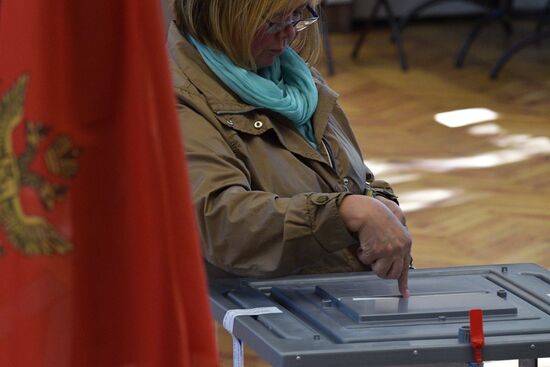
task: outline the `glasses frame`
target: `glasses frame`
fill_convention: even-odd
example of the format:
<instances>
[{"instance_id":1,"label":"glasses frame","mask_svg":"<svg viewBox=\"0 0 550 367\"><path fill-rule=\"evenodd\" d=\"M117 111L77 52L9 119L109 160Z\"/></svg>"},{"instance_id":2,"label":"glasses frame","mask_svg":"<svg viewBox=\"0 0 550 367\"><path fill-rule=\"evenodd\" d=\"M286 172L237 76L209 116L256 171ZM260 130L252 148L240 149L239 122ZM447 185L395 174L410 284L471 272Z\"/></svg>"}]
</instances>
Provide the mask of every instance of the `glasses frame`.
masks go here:
<instances>
[{"instance_id":1,"label":"glasses frame","mask_svg":"<svg viewBox=\"0 0 550 367\"><path fill-rule=\"evenodd\" d=\"M319 15L310 5L306 5L305 9L312 15L309 17L296 20L291 20L283 22L274 22L268 21L267 26L266 33L271 34L275 34L280 32L285 29L289 26L291 26L298 32L302 31L319 20Z\"/></svg>"}]
</instances>

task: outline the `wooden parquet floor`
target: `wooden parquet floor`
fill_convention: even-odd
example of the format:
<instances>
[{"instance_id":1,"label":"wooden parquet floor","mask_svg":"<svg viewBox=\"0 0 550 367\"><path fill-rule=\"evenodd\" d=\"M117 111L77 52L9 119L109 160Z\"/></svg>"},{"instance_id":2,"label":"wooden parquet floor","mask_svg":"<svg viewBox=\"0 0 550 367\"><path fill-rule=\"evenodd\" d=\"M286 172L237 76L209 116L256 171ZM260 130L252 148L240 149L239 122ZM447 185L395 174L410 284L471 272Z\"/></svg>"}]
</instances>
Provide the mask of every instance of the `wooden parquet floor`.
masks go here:
<instances>
[{"instance_id":1,"label":"wooden parquet floor","mask_svg":"<svg viewBox=\"0 0 550 367\"><path fill-rule=\"evenodd\" d=\"M400 71L395 47L389 40L388 28L380 27L369 34L357 61L351 61L350 54L357 34L332 34L331 40L337 73L326 80L340 95L340 101L351 120L367 162L376 175L393 183L407 212L408 224L414 240L413 251L415 266L419 268L526 262L535 263L550 269L550 42L523 50L510 61L496 82L488 78L489 70L504 48L533 28L530 22L517 24L515 36L507 40L501 27L495 26L485 30L473 46L463 69L455 69L452 61L472 22L453 22L442 23L413 23L403 34L411 68L406 74ZM494 120L456 128L443 126L434 120L434 114L466 108L487 108L499 115ZM223 366L231 366L231 340L224 331L217 329ZM247 351L245 366L250 367L267 367L253 352ZM325 64L320 61L319 70L326 72Z\"/></svg>"}]
</instances>

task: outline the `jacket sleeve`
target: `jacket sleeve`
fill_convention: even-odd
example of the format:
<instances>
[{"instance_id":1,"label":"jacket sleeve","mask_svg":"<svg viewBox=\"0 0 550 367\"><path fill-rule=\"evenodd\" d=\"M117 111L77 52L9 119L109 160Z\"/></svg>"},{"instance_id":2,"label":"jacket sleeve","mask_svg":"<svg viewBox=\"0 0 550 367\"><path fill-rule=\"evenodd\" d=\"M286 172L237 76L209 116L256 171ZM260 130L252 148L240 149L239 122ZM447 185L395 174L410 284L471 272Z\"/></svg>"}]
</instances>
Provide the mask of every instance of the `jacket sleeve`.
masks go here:
<instances>
[{"instance_id":1,"label":"jacket sleeve","mask_svg":"<svg viewBox=\"0 0 550 367\"><path fill-rule=\"evenodd\" d=\"M349 233L339 214L338 206L347 193L301 193L291 197L281 197L269 192L252 190L250 173L221 132L201 115L186 107L181 107L179 112L193 196L203 249L203 255L208 263L237 276L279 276L299 272L301 268L335 252L357 243L356 239Z\"/></svg>"}]
</instances>

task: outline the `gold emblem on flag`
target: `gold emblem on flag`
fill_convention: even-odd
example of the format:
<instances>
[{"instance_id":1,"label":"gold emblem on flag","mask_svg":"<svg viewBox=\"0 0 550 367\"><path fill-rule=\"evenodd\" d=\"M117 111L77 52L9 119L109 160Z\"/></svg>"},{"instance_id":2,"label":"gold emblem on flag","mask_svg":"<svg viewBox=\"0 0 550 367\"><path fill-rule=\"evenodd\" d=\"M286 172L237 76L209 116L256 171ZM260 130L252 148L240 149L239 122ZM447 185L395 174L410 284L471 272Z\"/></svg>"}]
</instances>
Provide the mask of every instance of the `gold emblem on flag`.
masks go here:
<instances>
[{"instance_id":1,"label":"gold emblem on flag","mask_svg":"<svg viewBox=\"0 0 550 367\"><path fill-rule=\"evenodd\" d=\"M24 75L20 77L10 89L1 97L0 104L0 226L5 230L7 237L16 249L27 255L38 255L61 254L69 252L73 247L71 243L45 218L38 216L25 214L21 205L20 191L23 186L30 187L36 191L44 208L48 210L54 209L56 203L64 198L68 188L63 185L49 182L43 177L29 168L36 157L39 146L50 132L50 128L43 124L25 120L25 148L21 154L16 155L13 148L13 132L16 127L23 122L24 103L28 77ZM67 178L73 178L79 168L76 158L81 152L73 146L69 137L61 135L56 137L52 143L46 147L44 158L46 167L50 173ZM0 255L4 252L0 245Z\"/></svg>"}]
</instances>

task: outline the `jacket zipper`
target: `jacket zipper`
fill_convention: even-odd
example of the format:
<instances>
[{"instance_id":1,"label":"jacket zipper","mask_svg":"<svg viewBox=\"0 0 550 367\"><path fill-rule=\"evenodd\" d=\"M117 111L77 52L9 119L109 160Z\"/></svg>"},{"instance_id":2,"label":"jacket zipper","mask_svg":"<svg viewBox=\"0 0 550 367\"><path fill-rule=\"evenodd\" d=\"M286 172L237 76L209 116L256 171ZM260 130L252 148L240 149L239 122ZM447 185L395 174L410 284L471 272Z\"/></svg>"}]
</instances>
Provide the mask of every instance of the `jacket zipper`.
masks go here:
<instances>
[{"instance_id":1,"label":"jacket zipper","mask_svg":"<svg viewBox=\"0 0 550 367\"><path fill-rule=\"evenodd\" d=\"M325 138L322 138L322 140L323 146L329 158L329 161L331 168L336 169L335 162L335 161L332 150L330 146L326 141Z\"/></svg>"},{"instance_id":2,"label":"jacket zipper","mask_svg":"<svg viewBox=\"0 0 550 367\"><path fill-rule=\"evenodd\" d=\"M324 147L327 154L329 158L330 164L334 171L336 171L336 163L332 149L329 143L323 137L322 139L323 147ZM343 186L345 191L348 192L350 191L349 185L349 181L350 181L348 177L344 177L342 181Z\"/></svg>"}]
</instances>

